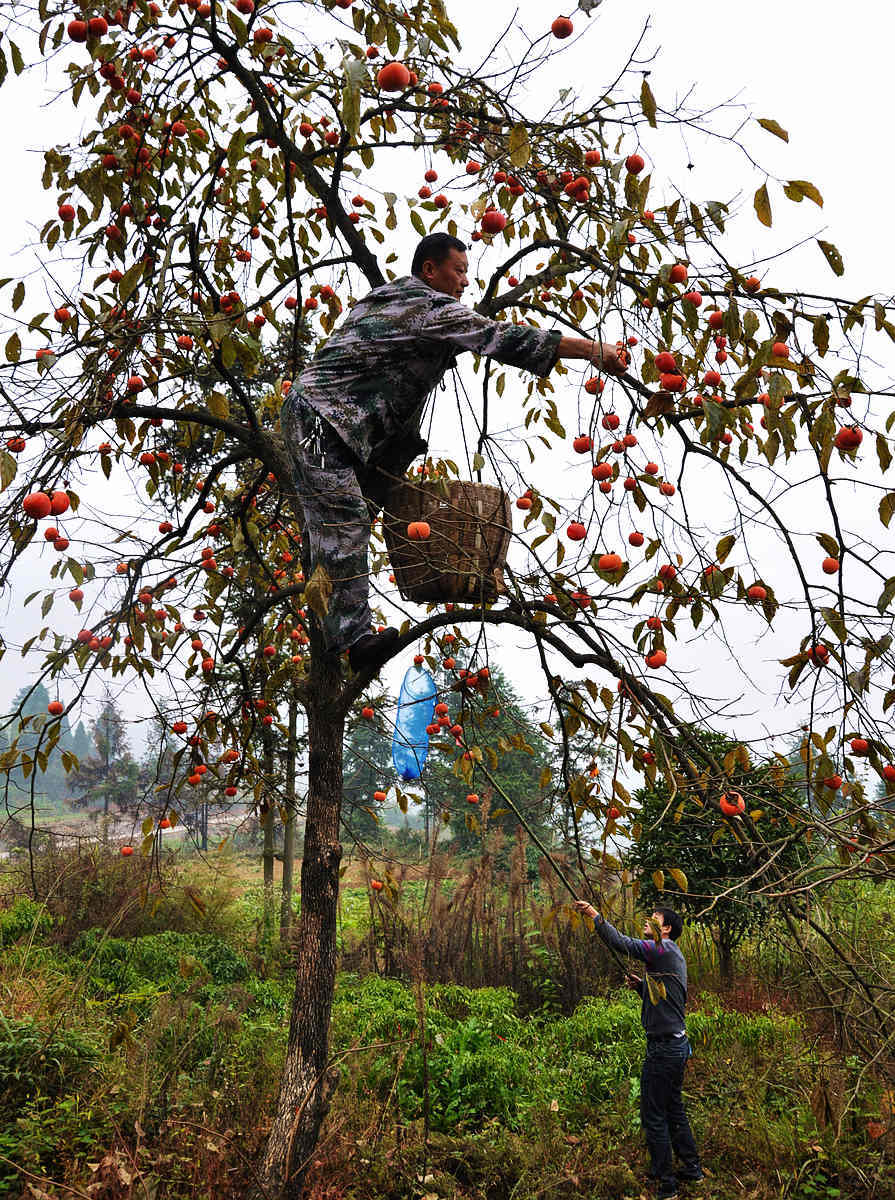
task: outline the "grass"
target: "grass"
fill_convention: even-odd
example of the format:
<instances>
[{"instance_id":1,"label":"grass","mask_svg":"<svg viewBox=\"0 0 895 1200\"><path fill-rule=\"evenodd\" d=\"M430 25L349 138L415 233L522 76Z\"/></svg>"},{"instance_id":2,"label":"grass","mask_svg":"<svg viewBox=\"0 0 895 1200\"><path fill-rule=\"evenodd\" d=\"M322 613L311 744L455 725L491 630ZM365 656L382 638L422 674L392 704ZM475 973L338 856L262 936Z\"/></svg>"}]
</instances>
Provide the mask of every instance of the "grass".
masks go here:
<instances>
[{"instance_id":1,"label":"grass","mask_svg":"<svg viewBox=\"0 0 895 1200\"><path fill-rule=\"evenodd\" d=\"M237 947L212 934L158 933L130 939L107 939L99 931L82 936L66 954L43 941L9 944L0 957L5 1036L0 1075L0 1198L21 1194L20 1166L47 1184L52 1179L83 1189L97 1181L97 1164L141 1176L160 1198L237 1196L247 1177L246 1159L260 1146L284 1050L291 995L290 979L281 972L262 977ZM419 1196L416 1178L432 1175L427 1192L438 1197L537 1198L579 1195L639 1197L643 1175L637 1103L642 1040L637 999L627 990L585 1000L569 1017L524 1014L508 988L426 987L425 1034L420 1029L412 987L395 979L341 975L333 1013L332 1048L340 1063L342 1080L309 1183L311 1194L344 1194L363 1200ZM867 1121L880 1117L881 1092L869 1085L842 1123L816 1113L818 1089L826 1088L831 1112L856 1080L859 1067L812 1043L802 1018L777 1012L740 1014L708 992L688 1021L695 1049L687 1084L693 1125L712 1175L703 1193L710 1198L836 1195L877 1198L895 1194L889 1137L870 1138ZM428 1093L429 1136L423 1126Z\"/></svg>"},{"instance_id":2,"label":"grass","mask_svg":"<svg viewBox=\"0 0 895 1200\"><path fill-rule=\"evenodd\" d=\"M0 1200L19 1200L25 1179L55 1198L70 1187L106 1200L149 1192L158 1200L220 1200L245 1194L276 1095L292 1000L289 951L265 932L256 859L223 851L206 863L177 859L150 909L120 937L86 926L100 899L112 906L133 888L133 866L110 856L99 879L84 871L66 876L54 911L20 897L0 910ZM510 987L464 987L454 982L426 984L424 1026L408 981L344 970L338 980L330 1042L342 1078L307 1180L311 1200L567 1200L583 1196L637 1200L644 1194L644 1156L638 1116L639 1070L643 1047L637 997L606 985L565 1013L553 1002L537 1006ZM685 1081L691 1119L710 1174L701 1193L707 1200L744 1196L757 1200L894 1200L895 1094L884 1086L883 1062L866 1069L857 1057L844 1057L809 1013L801 1013L798 988L783 989L765 937L743 951L754 972L720 994L705 973L692 990L688 1026L695 1051ZM371 899L363 870L355 865L343 878L339 933L348 950L370 937ZM830 904L829 920L872 935L893 897L848 886ZM405 878L399 892L410 913L418 914L424 883ZM546 943L536 969L549 975L563 965ZM692 961L708 963L708 947L693 936Z\"/></svg>"}]
</instances>

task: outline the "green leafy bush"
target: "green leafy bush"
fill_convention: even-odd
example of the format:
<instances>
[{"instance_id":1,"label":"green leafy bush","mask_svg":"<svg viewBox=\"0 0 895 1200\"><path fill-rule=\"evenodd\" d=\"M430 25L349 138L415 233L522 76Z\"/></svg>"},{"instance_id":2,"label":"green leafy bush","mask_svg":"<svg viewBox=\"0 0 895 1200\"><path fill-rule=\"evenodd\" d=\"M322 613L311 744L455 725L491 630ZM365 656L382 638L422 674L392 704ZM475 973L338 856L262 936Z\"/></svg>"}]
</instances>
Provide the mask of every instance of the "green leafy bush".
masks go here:
<instances>
[{"instance_id":1,"label":"green leafy bush","mask_svg":"<svg viewBox=\"0 0 895 1200\"><path fill-rule=\"evenodd\" d=\"M95 1066L99 1053L97 1045L75 1030L59 1029L46 1032L37 1023L27 1020L7 1020L0 1014L0 1118L26 1102L38 1098L53 1099L70 1090Z\"/></svg>"},{"instance_id":2,"label":"green leafy bush","mask_svg":"<svg viewBox=\"0 0 895 1200\"><path fill-rule=\"evenodd\" d=\"M245 980L249 975L248 963L221 938L213 934L164 932L133 938L106 938L102 929L92 929L79 937L71 947L73 966L78 970L88 969L88 987L92 994L103 997L155 991L185 991L197 978L219 986Z\"/></svg>"},{"instance_id":3,"label":"green leafy bush","mask_svg":"<svg viewBox=\"0 0 895 1200\"><path fill-rule=\"evenodd\" d=\"M425 1054L412 987L397 981L371 976L360 981L355 977L340 980L333 1017L334 1046L348 1051L345 1083L359 1094L385 1099L394 1092L401 1120L412 1121L423 1116L427 1089L431 1128L447 1133L458 1129L475 1130L491 1120L517 1132L526 1129L537 1112L558 1111L566 1128L583 1130L593 1118L594 1107L619 1104L628 1127L636 1130L640 1064L644 1045L638 996L626 989L607 998L587 998L567 1019L545 1014L524 1019L518 1015L517 995L505 988L470 989L449 984L425 987ZM731 1012L709 997L705 1010L691 1013L687 1021L698 1053L738 1053L743 1062L755 1055L804 1058L803 1026L796 1018ZM795 1061L786 1063L795 1072Z\"/></svg>"},{"instance_id":4,"label":"green leafy bush","mask_svg":"<svg viewBox=\"0 0 895 1200\"><path fill-rule=\"evenodd\" d=\"M22 938L29 937L39 940L47 936L53 926L53 919L44 906L24 896L17 896L9 908L0 909L0 949L12 944Z\"/></svg>"},{"instance_id":5,"label":"green leafy bush","mask_svg":"<svg viewBox=\"0 0 895 1200\"><path fill-rule=\"evenodd\" d=\"M21 1195L21 1175L12 1163L36 1172L52 1170L60 1166L60 1152L71 1153L81 1141L84 1154L97 1143L99 1132L84 1116L79 1094L99 1066L101 1050L98 1044L77 1030L63 1028L46 1030L32 1020L7 1020L0 1015L0 1181L0 1197Z\"/></svg>"}]
</instances>

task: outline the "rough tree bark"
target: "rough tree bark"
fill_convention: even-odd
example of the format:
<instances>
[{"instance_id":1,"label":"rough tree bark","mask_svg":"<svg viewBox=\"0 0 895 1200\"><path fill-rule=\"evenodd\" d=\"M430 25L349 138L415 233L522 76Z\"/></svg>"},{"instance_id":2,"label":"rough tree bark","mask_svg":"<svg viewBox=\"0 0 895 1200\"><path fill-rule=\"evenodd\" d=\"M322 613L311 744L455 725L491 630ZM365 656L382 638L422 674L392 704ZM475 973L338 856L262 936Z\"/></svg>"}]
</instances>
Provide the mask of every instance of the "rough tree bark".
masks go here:
<instances>
[{"instance_id":1,"label":"rough tree bark","mask_svg":"<svg viewBox=\"0 0 895 1200\"><path fill-rule=\"evenodd\" d=\"M265 802L262 806L261 819L263 830L263 847L262 852L264 897L263 908L265 935L269 936L273 923L275 842L274 838L275 820L275 809L272 799L274 792L275 762L273 737L266 731L262 734L263 754L263 774L265 786L264 791Z\"/></svg>"},{"instance_id":2,"label":"rough tree bark","mask_svg":"<svg viewBox=\"0 0 895 1200\"><path fill-rule=\"evenodd\" d=\"M329 1028L336 969L336 923L341 847L338 837L342 794L342 746L344 730L339 661L335 656L313 653L310 683L304 697L308 720L309 756L308 793L301 879L301 909L295 941L296 982L287 1049L274 1119L259 1171L262 1196L298 1200L307 1161L314 1149L339 1073L328 1067Z\"/></svg>"},{"instance_id":3,"label":"rough tree bark","mask_svg":"<svg viewBox=\"0 0 895 1200\"><path fill-rule=\"evenodd\" d=\"M284 805L286 813L284 824L282 885L280 919L280 936L282 941L288 937L292 921L292 902L295 844L296 783L297 733L298 697L293 687L289 701L289 720L287 745L285 757L285 786Z\"/></svg>"}]
</instances>

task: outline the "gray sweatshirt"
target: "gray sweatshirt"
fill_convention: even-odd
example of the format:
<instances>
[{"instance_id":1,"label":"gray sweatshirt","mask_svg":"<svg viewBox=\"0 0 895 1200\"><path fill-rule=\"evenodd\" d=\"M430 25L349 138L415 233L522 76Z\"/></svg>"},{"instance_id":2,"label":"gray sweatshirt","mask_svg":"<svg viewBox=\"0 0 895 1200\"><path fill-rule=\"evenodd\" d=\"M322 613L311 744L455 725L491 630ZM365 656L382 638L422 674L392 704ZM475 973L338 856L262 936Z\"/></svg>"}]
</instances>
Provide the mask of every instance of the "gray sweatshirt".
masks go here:
<instances>
[{"instance_id":1,"label":"gray sweatshirt","mask_svg":"<svg viewBox=\"0 0 895 1200\"><path fill-rule=\"evenodd\" d=\"M674 1035L683 1035L685 1031L685 1008L687 993L687 965L682 953L674 941L665 938L658 944L654 940L635 939L621 934L608 922L598 915L595 922L595 931L606 944L619 952L644 963L646 974L652 979L665 985L666 997L653 1003L645 981L641 983L639 990L642 998L641 1022L648 1037Z\"/></svg>"}]
</instances>

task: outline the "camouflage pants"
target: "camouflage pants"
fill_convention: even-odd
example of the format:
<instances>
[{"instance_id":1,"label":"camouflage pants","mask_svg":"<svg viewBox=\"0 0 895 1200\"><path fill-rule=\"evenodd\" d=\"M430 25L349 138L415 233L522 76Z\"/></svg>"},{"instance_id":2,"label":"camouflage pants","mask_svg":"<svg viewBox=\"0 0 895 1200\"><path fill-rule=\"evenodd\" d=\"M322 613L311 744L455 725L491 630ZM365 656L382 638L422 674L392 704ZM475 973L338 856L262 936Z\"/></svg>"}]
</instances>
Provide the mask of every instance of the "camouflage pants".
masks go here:
<instances>
[{"instance_id":1,"label":"camouflage pants","mask_svg":"<svg viewBox=\"0 0 895 1200\"><path fill-rule=\"evenodd\" d=\"M386 464L367 467L357 461L335 432L302 401L300 391L293 389L284 403L281 415L281 428L292 460L294 484L303 512L303 568L308 579L319 564L325 569L332 583L332 594L322 628L327 648L343 650L371 631L372 615L369 605L368 545L372 521L381 507L393 477L407 468L406 454L398 453Z\"/></svg>"}]
</instances>

